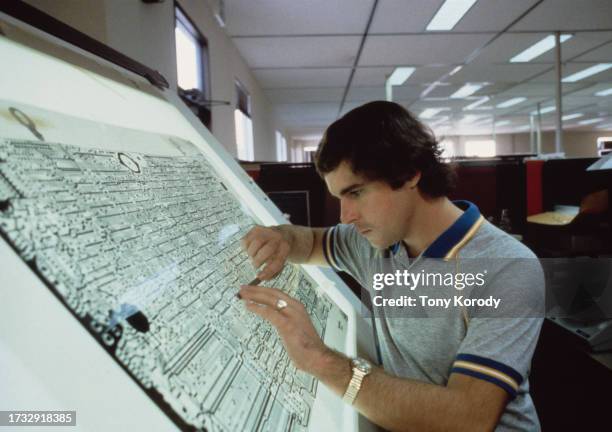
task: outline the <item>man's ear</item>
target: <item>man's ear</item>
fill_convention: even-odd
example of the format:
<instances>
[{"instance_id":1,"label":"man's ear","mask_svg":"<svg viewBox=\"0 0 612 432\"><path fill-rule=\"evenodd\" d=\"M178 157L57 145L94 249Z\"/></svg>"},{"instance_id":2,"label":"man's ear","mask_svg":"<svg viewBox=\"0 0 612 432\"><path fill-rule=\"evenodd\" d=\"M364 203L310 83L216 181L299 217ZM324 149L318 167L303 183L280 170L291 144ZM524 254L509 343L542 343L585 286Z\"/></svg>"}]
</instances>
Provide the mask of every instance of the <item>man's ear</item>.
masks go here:
<instances>
[{"instance_id":1,"label":"man's ear","mask_svg":"<svg viewBox=\"0 0 612 432\"><path fill-rule=\"evenodd\" d=\"M413 178L407 181L405 185L411 189L415 189L417 186L421 178L421 172L419 171L417 171Z\"/></svg>"}]
</instances>

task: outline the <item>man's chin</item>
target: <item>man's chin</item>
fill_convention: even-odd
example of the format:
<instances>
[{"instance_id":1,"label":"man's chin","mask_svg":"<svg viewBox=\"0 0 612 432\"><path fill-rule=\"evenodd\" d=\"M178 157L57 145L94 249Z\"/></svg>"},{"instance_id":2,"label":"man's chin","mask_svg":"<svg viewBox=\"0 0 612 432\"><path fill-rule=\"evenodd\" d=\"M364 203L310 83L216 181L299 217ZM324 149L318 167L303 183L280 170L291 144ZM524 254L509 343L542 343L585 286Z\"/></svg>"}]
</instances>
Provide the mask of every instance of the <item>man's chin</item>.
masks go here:
<instances>
[{"instance_id":1,"label":"man's chin","mask_svg":"<svg viewBox=\"0 0 612 432\"><path fill-rule=\"evenodd\" d=\"M380 240L373 237L366 237L366 238L372 247L380 250L384 250L390 247L393 243L389 244L388 242L380 241Z\"/></svg>"},{"instance_id":2,"label":"man's chin","mask_svg":"<svg viewBox=\"0 0 612 432\"><path fill-rule=\"evenodd\" d=\"M369 229L359 233L360 235L366 239L370 244L374 248L382 250L386 249L394 244L387 241L382 240L376 237L373 230Z\"/></svg>"}]
</instances>

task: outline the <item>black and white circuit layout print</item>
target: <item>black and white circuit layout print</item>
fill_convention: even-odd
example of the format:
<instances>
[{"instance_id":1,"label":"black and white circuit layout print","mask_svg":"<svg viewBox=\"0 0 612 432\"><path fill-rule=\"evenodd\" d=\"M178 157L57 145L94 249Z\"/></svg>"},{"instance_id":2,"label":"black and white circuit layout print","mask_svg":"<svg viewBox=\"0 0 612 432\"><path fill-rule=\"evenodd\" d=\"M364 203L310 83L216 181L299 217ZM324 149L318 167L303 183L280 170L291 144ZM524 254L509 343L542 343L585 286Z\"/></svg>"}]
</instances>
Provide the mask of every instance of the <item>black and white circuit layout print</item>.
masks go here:
<instances>
[{"instance_id":1,"label":"black and white circuit layout print","mask_svg":"<svg viewBox=\"0 0 612 432\"><path fill-rule=\"evenodd\" d=\"M93 148L48 141L32 132L32 139L0 137L0 235L40 279L137 384L182 430L235 431L307 431L318 382L293 367L274 329L267 322L248 312L235 296L240 286L254 278L254 271L238 240L256 223L201 153L190 142L173 139L175 146L193 149L178 156L171 156ZM319 334L324 337L328 323L343 327L347 318L326 296L315 289L313 281L298 267L289 265L269 285L282 288L305 305Z\"/></svg>"}]
</instances>

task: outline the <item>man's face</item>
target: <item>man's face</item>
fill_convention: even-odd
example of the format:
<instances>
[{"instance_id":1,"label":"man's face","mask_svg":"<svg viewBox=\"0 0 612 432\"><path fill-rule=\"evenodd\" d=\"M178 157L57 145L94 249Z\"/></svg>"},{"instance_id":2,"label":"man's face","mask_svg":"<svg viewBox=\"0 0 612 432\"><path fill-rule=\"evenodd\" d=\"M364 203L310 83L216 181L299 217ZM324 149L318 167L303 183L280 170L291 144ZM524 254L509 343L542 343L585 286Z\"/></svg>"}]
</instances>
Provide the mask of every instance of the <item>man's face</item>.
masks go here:
<instances>
[{"instance_id":1,"label":"man's face","mask_svg":"<svg viewBox=\"0 0 612 432\"><path fill-rule=\"evenodd\" d=\"M376 248L383 249L407 237L414 209L416 189L410 189L411 181L395 191L386 183L382 181L371 181L353 172L348 163L342 162L335 170L325 175L325 181L331 194L340 200L341 210L341 222L345 224L354 224L359 233L363 236Z\"/></svg>"}]
</instances>

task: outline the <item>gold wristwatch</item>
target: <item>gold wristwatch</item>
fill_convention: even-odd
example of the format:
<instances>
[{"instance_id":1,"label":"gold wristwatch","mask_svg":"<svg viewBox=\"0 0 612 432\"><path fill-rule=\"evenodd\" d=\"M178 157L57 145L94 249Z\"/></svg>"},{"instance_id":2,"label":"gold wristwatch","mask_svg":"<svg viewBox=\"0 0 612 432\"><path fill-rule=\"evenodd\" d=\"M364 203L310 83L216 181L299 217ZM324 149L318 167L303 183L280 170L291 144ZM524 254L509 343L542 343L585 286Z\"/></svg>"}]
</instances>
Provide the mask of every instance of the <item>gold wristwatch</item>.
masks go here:
<instances>
[{"instance_id":1,"label":"gold wristwatch","mask_svg":"<svg viewBox=\"0 0 612 432\"><path fill-rule=\"evenodd\" d=\"M342 400L352 406L357 396L362 384L364 377L371 373L372 369L372 364L368 361L362 358L357 357L351 360L351 363L353 374L345 393Z\"/></svg>"}]
</instances>

